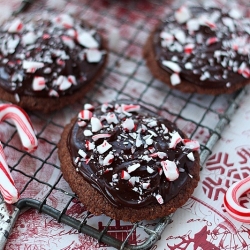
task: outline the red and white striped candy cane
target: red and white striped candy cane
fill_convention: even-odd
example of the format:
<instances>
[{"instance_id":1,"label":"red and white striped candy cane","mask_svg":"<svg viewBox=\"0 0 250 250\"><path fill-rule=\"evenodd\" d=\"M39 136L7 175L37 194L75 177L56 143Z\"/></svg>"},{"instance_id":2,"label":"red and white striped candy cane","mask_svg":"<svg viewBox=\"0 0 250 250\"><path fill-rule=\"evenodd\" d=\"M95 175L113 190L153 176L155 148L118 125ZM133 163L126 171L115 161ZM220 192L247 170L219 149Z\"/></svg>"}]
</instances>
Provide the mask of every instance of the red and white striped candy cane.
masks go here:
<instances>
[{"instance_id":1,"label":"red and white striped candy cane","mask_svg":"<svg viewBox=\"0 0 250 250\"><path fill-rule=\"evenodd\" d=\"M33 152L37 147L37 139L34 133L34 131L30 120L28 116L24 110L18 106L13 104L0 104L0 121L9 120L10 120L14 123L16 127L22 144L25 150L29 152Z\"/></svg>"},{"instance_id":2,"label":"red and white striped candy cane","mask_svg":"<svg viewBox=\"0 0 250 250\"><path fill-rule=\"evenodd\" d=\"M9 120L13 122L16 127L22 144L25 150L29 152L33 152L37 147L38 143L30 120L28 116L24 110L17 105L9 104L0 104L0 121ZM18 192L15 186L14 181L11 175L9 170L1 143L0 144L0 190L4 199L8 203L14 203L18 200L19 196Z\"/></svg>"},{"instance_id":3,"label":"red and white striped candy cane","mask_svg":"<svg viewBox=\"0 0 250 250\"><path fill-rule=\"evenodd\" d=\"M18 200L19 196L18 192L15 186L14 181L10 173L8 165L7 165L4 153L1 142L0 144L0 190L3 197L6 202L12 204L10 203L14 203Z\"/></svg>"},{"instance_id":4,"label":"red and white striped candy cane","mask_svg":"<svg viewBox=\"0 0 250 250\"><path fill-rule=\"evenodd\" d=\"M250 176L248 176L248 177L233 184L227 191L225 196L224 197L224 203L226 210L230 216L239 221L246 223L250 223L250 209L245 207L241 206L238 200L242 195L250 191Z\"/></svg>"}]
</instances>

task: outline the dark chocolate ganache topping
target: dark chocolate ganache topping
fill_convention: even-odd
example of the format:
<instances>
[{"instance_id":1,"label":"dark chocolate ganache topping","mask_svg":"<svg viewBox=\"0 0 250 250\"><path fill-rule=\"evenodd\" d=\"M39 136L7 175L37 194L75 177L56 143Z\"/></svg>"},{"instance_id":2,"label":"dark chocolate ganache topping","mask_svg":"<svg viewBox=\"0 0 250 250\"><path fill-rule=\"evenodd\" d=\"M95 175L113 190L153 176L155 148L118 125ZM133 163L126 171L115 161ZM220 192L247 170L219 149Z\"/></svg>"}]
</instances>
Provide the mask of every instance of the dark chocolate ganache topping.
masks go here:
<instances>
[{"instance_id":1,"label":"dark chocolate ganache topping","mask_svg":"<svg viewBox=\"0 0 250 250\"><path fill-rule=\"evenodd\" d=\"M70 16L66 14L62 14L54 15L50 13L44 13L28 19L28 17L22 18L16 17L1 25L0 32L0 86L5 90L11 93L18 95L45 97L51 96L56 97L69 95L90 82L104 64L106 54L101 37L96 31L86 26L80 21L74 19Z\"/></svg>"},{"instance_id":2,"label":"dark chocolate ganache topping","mask_svg":"<svg viewBox=\"0 0 250 250\"><path fill-rule=\"evenodd\" d=\"M199 150L199 143L186 138L182 132L171 122L163 118L157 116L147 109L136 104L130 104L130 102L123 101L114 103L104 104L94 110L92 105L86 104L85 109L78 114L78 119L72 128L68 138L68 148L71 154L73 163L77 171L81 173L85 180L90 183L93 187L106 197L107 200L116 207L130 207L139 208L154 204L163 204L167 202L177 195L187 181L194 176L190 175L190 171L197 162L197 151L194 155L193 151Z\"/></svg>"},{"instance_id":3,"label":"dark chocolate ganache topping","mask_svg":"<svg viewBox=\"0 0 250 250\"><path fill-rule=\"evenodd\" d=\"M190 7L182 6L166 19L162 23L157 29L154 36L154 49L156 57L161 68L171 74L170 80L173 85L179 84L182 79L197 85L207 88L213 88L230 87L240 82L247 82L250 78L250 18L244 18L242 13L238 9L227 10L212 8L205 9L200 7Z\"/></svg>"}]
</instances>

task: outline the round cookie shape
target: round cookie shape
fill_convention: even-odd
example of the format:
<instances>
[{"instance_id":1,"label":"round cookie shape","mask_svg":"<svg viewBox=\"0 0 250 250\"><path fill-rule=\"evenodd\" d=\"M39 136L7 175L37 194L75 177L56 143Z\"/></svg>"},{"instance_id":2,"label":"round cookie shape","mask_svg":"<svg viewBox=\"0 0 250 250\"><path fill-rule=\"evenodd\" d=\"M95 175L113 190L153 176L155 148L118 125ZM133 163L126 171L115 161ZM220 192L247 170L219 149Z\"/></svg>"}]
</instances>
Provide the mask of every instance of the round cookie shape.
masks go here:
<instances>
[{"instance_id":1,"label":"round cookie shape","mask_svg":"<svg viewBox=\"0 0 250 250\"><path fill-rule=\"evenodd\" d=\"M132 222L145 219L155 219L172 213L186 202L193 192L199 181L199 143L189 139L171 122L157 115L140 105L126 101L120 101L101 105L95 109L85 109L78 113L78 118L73 120L64 130L59 146L59 156L61 163L61 169L64 177L68 182L72 189L89 211L96 215L105 214L113 218Z\"/></svg>"},{"instance_id":2,"label":"round cookie shape","mask_svg":"<svg viewBox=\"0 0 250 250\"><path fill-rule=\"evenodd\" d=\"M250 19L244 17L240 11L235 9L230 10L214 8L192 7L182 6L161 22L151 34L144 48L144 56L153 75L169 85L171 87L186 92L196 92L204 94L214 94L231 93L244 86L250 83Z\"/></svg>"},{"instance_id":3,"label":"round cookie shape","mask_svg":"<svg viewBox=\"0 0 250 250\"><path fill-rule=\"evenodd\" d=\"M61 108L61 106L71 103L83 96L103 70L107 58L107 54L105 43L101 35L81 21L63 13L59 14L44 13L30 17L13 17L2 25L0 29L0 87L3 91L5 95L0 94L0 98L8 101L12 101L28 109L39 109L38 106L42 106L49 102L50 110ZM42 111L45 107L40 107Z\"/></svg>"}]
</instances>

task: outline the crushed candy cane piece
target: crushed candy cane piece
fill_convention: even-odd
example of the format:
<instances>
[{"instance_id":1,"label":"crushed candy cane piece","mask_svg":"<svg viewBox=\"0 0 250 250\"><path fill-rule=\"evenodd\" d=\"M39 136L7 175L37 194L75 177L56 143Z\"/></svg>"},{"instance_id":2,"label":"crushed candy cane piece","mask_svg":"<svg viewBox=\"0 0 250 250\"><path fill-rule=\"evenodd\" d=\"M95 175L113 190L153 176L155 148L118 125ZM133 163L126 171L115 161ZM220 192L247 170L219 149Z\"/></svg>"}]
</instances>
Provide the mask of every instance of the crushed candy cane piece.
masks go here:
<instances>
[{"instance_id":1,"label":"crushed candy cane piece","mask_svg":"<svg viewBox=\"0 0 250 250\"><path fill-rule=\"evenodd\" d=\"M25 68L26 72L30 73L34 73L37 69L44 67L44 63L41 62L31 61L24 60L22 66L24 70Z\"/></svg>"},{"instance_id":2,"label":"crushed candy cane piece","mask_svg":"<svg viewBox=\"0 0 250 250\"><path fill-rule=\"evenodd\" d=\"M194 152L191 152L187 154L187 158L192 161L196 160L195 159L193 153Z\"/></svg>"},{"instance_id":3,"label":"crushed candy cane piece","mask_svg":"<svg viewBox=\"0 0 250 250\"><path fill-rule=\"evenodd\" d=\"M190 149L193 150L198 150L200 149L200 145L198 141L189 139L183 139L182 142L185 146L185 147Z\"/></svg>"},{"instance_id":4,"label":"crushed candy cane piece","mask_svg":"<svg viewBox=\"0 0 250 250\"><path fill-rule=\"evenodd\" d=\"M104 141L101 145L97 146L97 151L101 154L105 153L107 151L111 148L112 148L112 145L110 144L105 140Z\"/></svg>"},{"instance_id":5,"label":"crushed candy cane piece","mask_svg":"<svg viewBox=\"0 0 250 250\"><path fill-rule=\"evenodd\" d=\"M113 162L114 158L114 156L111 152L104 158L103 162L103 166L105 166L109 165Z\"/></svg>"},{"instance_id":6,"label":"crushed candy cane piece","mask_svg":"<svg viewBox=\"0 0 250 250\"><path fill-rule=\"evenodd\" d=\"M22 31L24 25L23 24L21 20L20 19L16 19L14 20L13 20L8 29L8 32L11 33L18 33Z\"/></svg>"},{"instance_id":7,"label":"crushed candy cane piece","mask_svg":"<svg viewBox=\"0 0 250 250\"><path fill-rule=\"evenodd\" d=\"M92 136L93 141L97 141L98 139L107 138L108 138L112 135L110 134L104 133L106 134L97 134Z\"/></svg>"},{"instance_id":8,"label":"crushed candy cane piece","mask_svg":"<svg viewBox=\"0 0 250 250\"><path fill-rule=\"evenodd\" d=\"M172 133L171 136L171 140L169 144L169 148L175 148L178 143L182 141L182 139L178 132L177 133L176 131Z\"/></svg>"},{"instance_id":9,"label":"crushed candy cane piece","mask_svg":"<svg viewBox=\"0 0 250 250\"><path fill-rule=\"evenodd\" d=\"M101 61L103 53L100 51L96 49L87 49L86 52L86 57L88 62L92 63L96 63Z\"/></svg>"},{"instance_id":10,"label":"crushed candy cane piece","mask_svg":"<svg viewBox=\"0 0 250 250\"><path fill-rule=\"evenodd\" d=\"M176 11L175 12L175 18L178 23L184 23L190 19L191 18L191 14L189 8L186 6L182 6Z\"/></svg>"},{"instance_id":11,"label":"crushed candy cane piece","mask_svg":"<svg viewBox=\"0 0 250 250\"><path fill-rule=\"evenodd\" d=\"M89 120L93 117L93 113L91 111L87 110L81 110L78 114L78 118L82 120Z\"/></svg>"},{"instance_id":12,"label":"crushed candy cane piece","mask_svg":"<svg viewBox=\"0 0 250 250\"><path fill-rule=\"evenodd\" d=\"M172 71L176 73L180 73L181 71L181 70L180 66L176 63L171 61L165 60L164 61L163 59L162 64L172 70Z\"/></svg>"},{"instance_id":13,"label":"crushed candy cane piece","mask_svg":"<svg viewBox=\"0 0 250 250\"><path fill-rule=\"evenodd\" d=\"M130 118L126 118L126 120L122 123L122 127L127 131L129 131L133 130L135 125L134 124L134 120Z\"/></svg>"},{"instance_id":14,"label":"crushed candy cane piece","mask_svg":"<svg viewBox=\"0 0 250 250\"><path fill-rule=\"evenodd\" d=\"M141 164L138 163L128 166L127 171L128 169L128 173L130 173L134 171L141 166L139 165Z\"/></svg>"},{"instance_id":15,"label":"crushed candy cane piece","mask_svg":"<svg viewBox=\"0 0 250 250\"><path fill-rule=\"evenodd\" d=\"M45 89L46 86L45 79L46 78L42 77L35 76L32 82L32 89L35 91L40 91L44 89Z\"/></svg>"},{"instance_id":16,"label":"crushed candy cane piece","mask_svg":"<svg viewBox=\"0 0 250 250\"><path fill-rule=\"evenodd\" d=\"M127 171L123 170L121 172L121 179L128 180L131 178L131 177Z\"/></svg>"},{"instance_id":17,"label":"crushed candy cane piece","mask_svg":"<svg viewBox=\"0 0 250 250\"><path fill-rule=\"evenodd\" d=\"M156 199L159 204L163 204L164 202L164 201L161 195L159 194L158 193L155 197Z\"/></svg>"},{"instance_id":18,"label":"crushed candy cane piece","mask_svg":"<svg viewBox=\"0 0 250 250\"><path fill-rule=\"evenodd\" d=\"M98 118L94 117L93 118L92 116L91 121L92 132L97 132L102 129L103 126L101 122Z\"/></svg>"},{"instance_id":19,"label":"crushed candy cane piece","mask_svg":"<svg viewBox=\"0 0 250 250\"><path fill-rule=\"evenodd\" d=\"M167 179L167 180L172 181L176 180L179 176L179 172L177 167L175 163L175 162L168 160L166 160L161 162L161 165L163 169L163 171Z\"/></svg>"},{"instance_id":20,"label":"crushed candy cane piece","mask_svg":"<svg viewBox=\"0 0 250 250\"><path fill-rule=\"evenodd\" d=\"M94 49L98 48L99 44L98 43L90 33L85 31L82 31L81 33L77 35L77 40L79 44L85 47L90 49Z\"/></svg>"}]
</instances>

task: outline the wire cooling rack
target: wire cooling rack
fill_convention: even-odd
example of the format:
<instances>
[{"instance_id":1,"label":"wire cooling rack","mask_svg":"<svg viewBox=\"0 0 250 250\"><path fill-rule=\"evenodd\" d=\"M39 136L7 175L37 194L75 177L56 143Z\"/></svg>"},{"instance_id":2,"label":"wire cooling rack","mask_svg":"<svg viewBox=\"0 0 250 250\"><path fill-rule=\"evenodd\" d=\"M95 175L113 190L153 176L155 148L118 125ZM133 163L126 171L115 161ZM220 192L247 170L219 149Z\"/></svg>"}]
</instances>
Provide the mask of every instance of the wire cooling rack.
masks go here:
<instances>
[{"instance_id":1,"label":"wire cooling rack","mask_svg":"<svg viewBox=\"0 0 250 250\"><path fill-rule=\"evenodd\" d=\"M103 102L119 99L132 99L174 122L189 136L199 141L201 145L201 166L205 161L219 138L221 133L230 120L246 90L243 89L232 95L213 96L193 94L186 94L170 89L164 84L153 78L149 72L141 55L143 45L149 33L160 18L164 17L170 10L169 1L116 1L112 0L100 1L63 1L58 1L56 11L66 10L75 13L100 30L109 42L110 49L108 65L102 77L98 80L93 89L79 102L69 107L49 115L44 115L34 112L29 115L36 130L39 143L38 150L32 154L22 151L20 145L15 127L7 121L1 124L0 133L10 169L22 198L14 206L5 204L2 200L0 204L0 248L2 250L19 215L28 209L33 208L54 218L59 223L63 223L98 240L100 245L105 244L120 249L150 249L156 241L160 238L163 231L171 221L171 215L152 222L150 227L142 222L134 223L127 227L126 235L121 239L114 237L110 232L112 228L112 219L108 220L106 224L95 228L89 223L94 216L85 210L80 214L71 213L72 206L80 202L64 180L60 171L60 164L57 157L57 144L64 127L78 112L82 108L84 103L90 103L97 105ZM27 4L33 6L26 12L55 7L52 1L24 1L21 7L15 14L26 9ZM147 235L142 242L138 243L134 237L135 230L142 230ZM55 203L55 199L61 201Z\"/></svg>"}]
</instances>

